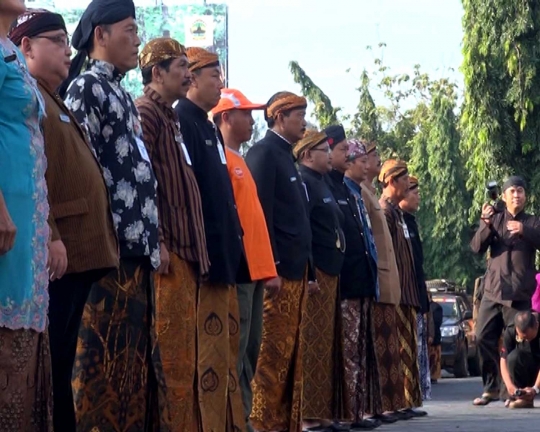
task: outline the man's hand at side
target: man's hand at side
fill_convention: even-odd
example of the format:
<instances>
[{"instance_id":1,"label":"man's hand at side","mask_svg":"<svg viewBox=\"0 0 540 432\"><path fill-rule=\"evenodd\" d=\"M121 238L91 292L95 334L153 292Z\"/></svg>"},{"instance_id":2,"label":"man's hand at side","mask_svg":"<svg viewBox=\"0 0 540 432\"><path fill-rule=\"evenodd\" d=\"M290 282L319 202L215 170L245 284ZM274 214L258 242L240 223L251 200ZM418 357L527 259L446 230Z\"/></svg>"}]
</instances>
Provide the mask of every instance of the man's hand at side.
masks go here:
<instances>
[{"instance_id":1,"label":"man's hand at side","mask_svg":"<svg viewBox=\"0 0 540 432\"><path fill-rule=\"evenodd\" d=\"M62 278L67 270L68 264L67 252L65 246L61 240L56 240L49 243L49 278L51 282Z\"/></svg>"}]
</instances>

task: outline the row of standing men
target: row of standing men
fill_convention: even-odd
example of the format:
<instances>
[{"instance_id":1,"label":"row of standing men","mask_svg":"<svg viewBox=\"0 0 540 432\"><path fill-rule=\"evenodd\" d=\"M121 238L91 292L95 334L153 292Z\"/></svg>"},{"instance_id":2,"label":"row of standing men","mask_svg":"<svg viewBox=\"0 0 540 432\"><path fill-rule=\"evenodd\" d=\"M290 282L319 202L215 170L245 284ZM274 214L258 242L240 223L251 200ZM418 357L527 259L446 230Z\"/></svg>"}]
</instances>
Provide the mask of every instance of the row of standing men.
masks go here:
<instances>
[{"instance_id":1,"label":"row of standing men","mask_svg":"<svg viewBox=\"0 0 540 432\"><path fill-rule=\"evenodd\" d=\"M27 10L15 0L0 11L4 21L13 21L8 40L0 38L3 60L0 99L12 101L0 109L4 135L11 145L0 148L4 168L0 178L2 216L16 228L1 231L0 290L2 305L0 343L11 347L0 356L5 385L0 398L2 430L50 430L63 431L217 430L301 431L304 424L363 429L426 413L415 409L430 392L425 343L425 315L428 303L422 268L421 247L413 213L418 205L418 182L410 180L405 162L390 160L381 167L375 144L346 138L342 125L332 126L321 132L305 131L306 99L288 92L277 93L265 104L252 104L237 90L223 89L218 56L198 47L187 49L169 37L150 41L140 53L134 4L128 0L93 0L83 15L71 42L77 53L73 60L63 16L43 10ZM254 108L263 110L269 129L266 136L242 158L239 147L252 136ZM121 83L124 74L140 65L145 94L134 101ZM379 200L372 182L377 176L384 189ZM52 388L48 385L49 349L52 366ZM22 192L12 185L26 184Z\"/></svg>"}]
</instances>

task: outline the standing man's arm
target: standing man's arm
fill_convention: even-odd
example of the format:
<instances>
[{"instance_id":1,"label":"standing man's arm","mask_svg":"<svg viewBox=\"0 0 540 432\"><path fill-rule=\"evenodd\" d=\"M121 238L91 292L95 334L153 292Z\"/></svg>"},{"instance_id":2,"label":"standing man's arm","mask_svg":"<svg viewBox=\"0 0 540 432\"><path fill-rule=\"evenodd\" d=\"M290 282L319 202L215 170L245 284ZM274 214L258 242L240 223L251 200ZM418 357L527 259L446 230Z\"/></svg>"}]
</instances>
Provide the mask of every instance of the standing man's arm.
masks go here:
<instances>
[{"instance_id":1,"label":"standing man's arm","mask_svg":"<svg viewBox=\"0 0 540 432\"><path fill-rule=\"evenodd\" d=\"M492 205L484 204L482 208L482 213L479 227L474 236L470 244L471 248L473 252L481 255L487 252L488 249L491 244L496 232L493 226L493 219L500 216L495 215Z\"/></svg>"},{"instance_id":2,"label":"standing man's arm","mask_svg":"<svg viewBox=\"0 0 540 432\"><path fill-rule=\"evenodd\" d=\"M160 121L155 109L146 104L137 104L137 108L140 115L144 144L148 151L151 163L154 165L155 155L155 149L158 144L159 146L160 134L160 128L166 127ZM160 265L157 270L157 274L168 274L169 272L170 256L164 241L162 225L161 224L162 218L158 211L159 226L158 226L160 246Z\"/></svg>"}]
</instances>

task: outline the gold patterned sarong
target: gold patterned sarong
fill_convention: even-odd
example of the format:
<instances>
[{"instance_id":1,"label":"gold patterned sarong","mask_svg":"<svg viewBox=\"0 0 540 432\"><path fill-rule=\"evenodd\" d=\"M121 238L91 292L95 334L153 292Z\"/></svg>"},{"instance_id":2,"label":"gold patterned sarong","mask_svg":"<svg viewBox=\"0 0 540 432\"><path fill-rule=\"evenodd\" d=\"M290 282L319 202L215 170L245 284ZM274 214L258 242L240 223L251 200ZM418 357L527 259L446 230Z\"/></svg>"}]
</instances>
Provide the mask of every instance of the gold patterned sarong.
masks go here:
<instances>
[{"instance_id":1,"label":"gold patterned sarong","mask_svg":"<svg viewBox=\"0 0 540 432\"><path fill-rule=\"evenodd\" d=\"M118 268L93 285L85 307L80 328L72 383L76 408L77 429L82 431L103 432L143 432L169 431L170 421L165 383L154 325L154 282L150 260L146 258L122 258Z\"/></svg>"},{"instance_id":2,"label":"gold patterned sarong","mask_svg":"<svg viewBox=\"0 0 540 432\"><path fill-rule=\"evenodd\" d=\"M200 423L198 430L202 432L240 431L245 430L245 420L237 371L237 359L240 335L239 326L239 314L236 287L220 284L206 282L199 285L199 297L197 319L197 380L198 400L200 416Z\"/></svg>"},{"instance_id":3,"label":"gold patterned sarong","mask_svg":"<svg viewBox=\"0 0 540 432\"><path fill-rule=\"evenodd\" d=\"M441 345L429 345L429 362L430 368L431 380L439 380L441 377Z\"/></svg>"},{"instance_id":4,"label":"gold patterned sarong","mask_svg":"<svg viewBox=\"0 0 540 432\"><path fill-rule=\"evenodd\" d=\"M303 352L303 403L302 410L304 419L332 419L335 412L333 406L335 380L334 353L334 344L336 336L336 303L338 287L338 277L328 275L318 269L316 273L320 292L307 296L306 312L301 327L301 340Z\"/></svg>"},{"instance_id":5,"label":"gold patterned sarong","mask_svg":"<svg viewBox=\"0 0 540 432\"><path fill-rule=\"evenodd\" d=\"M253 382L253 408L251 418L253 427L259 432L278 431L300 432L302 428L302 381L303 377L302 364L302 351L300 345L300 326L306 306L307 294L307 277L302 280L294 281L283 279L282 288L276 296L270 297L266 292L264 302L262 344L256 372Z\"/></svg>"},{"instance_id":6,"label":"gold patterned sarong","mask_svg":"<svg viewBox=\"0 0 540 432\"><path fill-rule=\"evenodd\" d=\"M196 347L197 321L197 277L192 265L170 251L170 260L169 273L165 275L156 275L156 330L161 352L162 364L166 382L172 422L172 431L177 432L196 430L197 426L195 380L197 366Z\"/></svg>"},{"instance_id":7,"label":"gold patterned sarong","mask_svg":"<svg viewBox=\"0 0 540 432\"><path fill-rule=\"evenodd\" d=\"M403 406L403 378L401 374L400 357L400 348L397 329L396 314L396 306L388 304L378 303L374 303L373 308L373 319L375 339L375 350L379 372L379 378L382 400L382 412L400 410Z\"/></svg>"},{"instance_id":8,"label":"gold patterned sarong","mask_svg":"<svg viewBox=\"0 0 540 432\"><path fill-rule=\"evenodd\" d=\"M397 309L397 325L400 348L401 368L401 372L403 376L404 390L404 404L402 408L413 408L422 406L422 397L420 385L420 378L418 358L417 337L417 312L412 306L400 305Z\"/></svg>"}]
</instances>

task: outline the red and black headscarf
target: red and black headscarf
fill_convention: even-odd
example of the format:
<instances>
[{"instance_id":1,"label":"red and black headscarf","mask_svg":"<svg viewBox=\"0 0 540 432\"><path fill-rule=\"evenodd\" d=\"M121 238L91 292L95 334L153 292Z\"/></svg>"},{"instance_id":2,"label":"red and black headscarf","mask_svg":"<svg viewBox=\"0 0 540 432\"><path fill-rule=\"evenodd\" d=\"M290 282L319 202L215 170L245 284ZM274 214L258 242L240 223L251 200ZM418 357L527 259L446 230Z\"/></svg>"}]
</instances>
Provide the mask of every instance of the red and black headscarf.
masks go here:
<instances>
[{"instance_id":1,"label":"red and black headscarf","mask_svg":"<svg viewBox=\"0 0 540 432\"><path fill-rule=\"evenodd\" d=\"M8 36L15 45L19 46L23 38L26 37L30 38L46 32L58 30L63 30L67 33L65 22L62 15L43 9L27 9L12 25L10 30Z\"/></svg>"}]
</instances>

